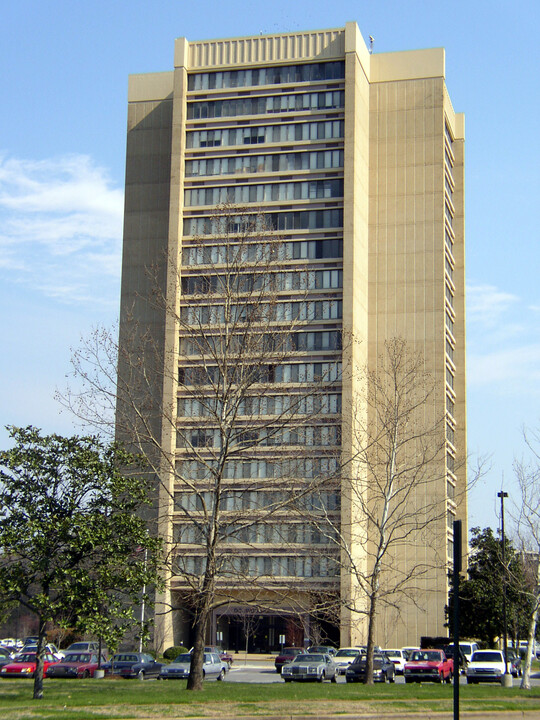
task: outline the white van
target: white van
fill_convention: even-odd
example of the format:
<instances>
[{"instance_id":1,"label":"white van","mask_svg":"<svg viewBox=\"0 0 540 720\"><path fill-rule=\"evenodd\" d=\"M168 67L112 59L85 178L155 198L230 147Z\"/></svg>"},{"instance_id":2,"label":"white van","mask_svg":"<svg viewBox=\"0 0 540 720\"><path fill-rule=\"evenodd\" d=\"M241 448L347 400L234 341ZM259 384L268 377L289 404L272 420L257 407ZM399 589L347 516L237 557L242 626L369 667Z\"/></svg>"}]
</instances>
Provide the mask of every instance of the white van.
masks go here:
<instances>
[{"instance_id":1,"label":"white van","mask_svg":"<svg viewBox=\"0 0 540 720\"><path fill-rule=\"evenodd\" d=\"M478 645L476 642L468 641L460 641L459 644L460 649L468 664L471 660L472 654L478 649ZM448 645L448 650L449 652L453 651L453 643Z\"/></svg>"}]
</instances>

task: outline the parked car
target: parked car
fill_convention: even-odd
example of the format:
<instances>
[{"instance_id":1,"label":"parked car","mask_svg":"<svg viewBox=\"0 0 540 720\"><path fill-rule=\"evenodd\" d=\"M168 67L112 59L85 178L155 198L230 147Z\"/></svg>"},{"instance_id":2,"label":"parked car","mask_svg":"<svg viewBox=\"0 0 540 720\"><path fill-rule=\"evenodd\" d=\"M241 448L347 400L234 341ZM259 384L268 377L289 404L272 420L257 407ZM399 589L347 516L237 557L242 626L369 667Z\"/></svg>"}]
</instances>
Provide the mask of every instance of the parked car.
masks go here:
<instances>
[{"instance_id":1,"label":"parked car","mask_svg":"<svg viewBox=\"0 0 540 720\"><path fill-rule=\"evenodd\" d=\"M403 647L401 649L405 656L407 660L409 659L413 652L420 650L420 648L418 647Z\"/></svg>"},{"instance_id":2,"label":"parked car","mask_svg":"<svg viewBox=\"0 0 540 720\"><path fill-rule=\"evenodd\" d=\"M467 663L469 663L471 659L473 653L478 650L478 645L476 642L468 641L459 642L460 649L465 657ZM451 644L452 649L454 644Z\"/></svg>"},{"instance_id":3,"label":"parked car","mask_svg":"<svg viewBox=\"0 0 540 720\"><path fill-rule=\"evenodd\" d=\"M48 643L45 648L47 652L55 656L56 660L61 660L65 657L65 653L59 650L55 644ZM26 644L21 652L28 653L37 653L37 644Z\"/></svg>"},{"instance_id":4,"label":"parked car","mask_svg":"<svg viewBox=\"0 0 540 720\"><path fill-rule=\"evenodd\" d=\"M447 658L443 650L439 649L426 649L413 652L409 660L405 663L404 670L405 683L416 682L451 682L453 675L453 659Z\"/></svg>"},{"instance_id":5,"label":"parked car","mask_svg":"<svg viewBox=\"0 0 540 720\"><path fill-rule=\"evenodd\" d=\"M34 677L37 665L37 655L34 651L27 653L20 653L12 663L4 665L0 670L0 677ZM44 665L43 676L45 677L48 667L58 661L51 653L45 653L44 658Z\"/></svg>"},{"instance_id":6,"label":"parked car","mask_svg":"<svg viewBox=\"0 0 540 720\"><path fill-rule=\"evenodd\" d=\"M23 647L27 646L28 645L37 645L37 644L39 640L39 636L28 636L24 638Z\"/></svg>"},{"instance_id":7,"label":"parked car","mask_svg":"<svg viewBox=\"0 0 540 720\"><path fill-rule=\"evenodd\" d=\"M280 674L285 682L298 681L306 681L323 682L326 678L336 683L336 667L335 663L330 655L321 653L312 653L308 652L299 654L289 663L283 666Z\"/></svg>"},{"instance_id":8,"label":"parked car","mask_svg":"<svg viewBox=\"0 0 540 720\"><path fill-rule=\"evenodd\" d=\"M170 664L162 666L159 676L162 679L185 679L189 676L192 657L192 653L185 653L180 655ZM205 652L203 663L203 679L214 678L219 681L224 680L228 667L228 663L222 660L218 653L210 652Z\"/></svg>"},{"instance_id":9,"label":"parked car","mask_svg":"<svg viewBox=\"0 0 540 720\"><path fill-rule=\"evenodd\" d=\"M394 664L397 675L403 675L404 666L407 659L404 652L400 649L386 649L382 651Z\"/></svg>"},{"instance_id":10,"label":"parked car","mask_svg":"<svg viewBox=\"0 0 540 720\"><path fill-rule=\"evenodd\" d=\"M373 676L374 682L380 682L385 683L387 682L394 683L396 673L394 663L386 654L374 654L373 661ZM346 668L345 674L347 683L358 682L362 682L365 680L367 667L367 655L358 655L356 659Z\"/></svg>"},{"instance_id":11,"label":"parked car","mask_svg":"<svg viewBox=\"0 0 540 720\"><path fill-rule=\"evenodd\" d=\"M12 663L14 659L13 655L8 648L0 647L0 667L7 665Z\"/></svg>"},{"instance_id":12,"label":"parked car","mask_svg":"<svg viewBox=\"0 0 540 720\"><path fill-rule=\"evenodd\" d=\"M88 653L68 652L63 660L48 667L46 672L47 678L85 678L94 677L95 670L98 669L98 655L94 653ZM101 662L102 667L107 663L106 658L102 655Z\"/></svg>"},{"instance_id":13,"label":"parked car","mask_svg":"<svg viewBox=\"0 0 540 720\"><path fill-rule=\"evenodd\" d=\"M357 647L348 647L344 648L340 648L335 654L334 658L336 665L336 675L345 675L346 669L361 653L361 648Z\"/></svg>"},{"instance_id":14,"label":"parked car","mask_svg":"<svg viewBox=\"0 0 540 720\"><path fill-rule=\"evenodd\" d=\"M333 657L336 653L336 648L332 646L323 645L315 646L316 645L308 647L307 652L310 653L327 654Z\"/></svg>"},{"instance_id":15,"label":"parked car","mask_svg":"<svg viewBox=\"0 0 540 720\"><path fill-rule=\"evenodd\" d=\"M508 670L512 675L514 677L518 677L522 675L522 659L520 655L512 648L507 648L507 652L506 656L508 663Z\"/></svg>"},{"instance_id":16,"label":"parked car","mask_svg":"<svg viewBox=\"0 0 540 720\"><path fill-rule=\"evenodd\" d=\"M99 642L95 641L82 641L73 643L67 648L66 653L75 652L92 652L99 653ZM102 646L101 651L105 654L104 648Z\"/></svg>"},{"instance_id":17,"label":"parked car","mask_svg":"<svg viewBox=\"0 0 540 720\"><path fill-rule=\"evenodd\" d=\"M227 664L227 670L230 669L233 662L233 656L229 653L221 648L216 646L204 646L204 653L217 653L221 660Z\"/></svg>"},{"instance_id":18,"label":"parked car","mask_svg":"<svg viewBox=\"0 0 540 720\"><path fill-rule=\"evenodd\" d=\"M162 668L162 664L158 662L149 654L136 652L125 652L116 654L106 663L102 666L106 674L118 675L125 678L135 678L144 679L148 677L158 677Z\"/></svg>"},{"instance_id":19,"label":"parked car","mask_svg":"<svg viewBox=\"0 0 540 720\"><path fill-rule=\"evenodd\" d=\"M305 652L304 648L294 647L286 647L281 650L280 654L276 657L275 662L275 666L276 672L280 673L283 666L291 662L296 656Z\"/></svg>"},{"instance_id":20,"label":"parked car","mask_svg":"<svg viewBox=\"0 0 540 720\"><path fill-rule=\"evenodd\" d=\"M465 674L467 665L468 664L467 657L464 653L460 643L458 654L458 662L459 670L461 674ZM448 658L452 658L454 661L454 647L453 642L452 644L446 645L442 648Z\"/></svg>"},{"instance_id":21,"label":"parked car","mask_svg":"<svg viewBox=\"0 0 540 720\"><path fill-rule=\"evenodd\" d=\"M478 650L472 654L471 660L468 665L466 673L467 677L467 683L472 684L483 682L501 682L501 679L504 674L506 669L503 651L499 650Z\"/></svg>"}]
</instances>

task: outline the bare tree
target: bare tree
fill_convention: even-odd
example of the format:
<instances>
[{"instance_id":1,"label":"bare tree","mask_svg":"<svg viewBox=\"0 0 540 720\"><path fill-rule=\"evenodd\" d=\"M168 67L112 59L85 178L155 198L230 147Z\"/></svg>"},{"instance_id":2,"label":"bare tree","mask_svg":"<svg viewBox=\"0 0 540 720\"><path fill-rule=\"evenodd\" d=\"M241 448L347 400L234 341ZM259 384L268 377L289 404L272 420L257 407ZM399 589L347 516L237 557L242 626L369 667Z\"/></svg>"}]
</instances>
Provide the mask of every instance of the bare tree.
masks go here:
<instances>
[{"instance_id":1,"label":"bare tree","mask_svg":"<svg viewBox=\"0 0 540 720\"><path fill-rule=\"evenodd\" d=\"M531 665L534 655L536 632L540 606L540 453L538 449L540 445L540 436L539 432L525 433L525 441L531 454L529 460L515 461L514 468L519 488L519 495L518 502L514 504L515 511L513 515L523 555L523 563L529 574L529 580L528 587L523 588L530 602L529 607L530 612L529 617L528 645L521 685L521 689L530 689L530 679Z\"/></svg>"},{"instance_id":2,"label":"bare tree","mask_svg":"<svg viewBox=\"0 0 540 720\"><path fill-rule=\"evenodd\" d=\"M181 262L172 254L165 259L166 281L161 263L153 270L152 296L134 301L139 304L131 317L125 309L121 322L116 395L116 434L146 458L149 472L157 477L153 528L164 538L169 560L165 580L167 587L161 605L163 613L174 607L173 591L190 611L195 634L189 689L201 689L203 651L212 612L233 602L289 608L291 585L298 590L308 562L305 538L299 539L298 528L310 522L295 509L299 499L312 508L319 526L331 511L329 496L336 496L339 446L340 329L323 334L333 360L323 363L300 363L308 354L308 332L319 317L309 295L317 281L317 271L308 267L285 270L290 249L265 223L263 217L223 205L211 220L206 234L183 243ZM107 394L98 401L103 339L99 331L75 361L75 374L84 381L83 398L74 393L63 394L63 402L84 419L97 409L98 420L113 398L109 372L105 372ZM162 335L139 322L141 301L159 320ZM323 584L336 587L337 560L325 558ZM291 563L292 583L278 572ZM105 356L114 361L114 349L107 348ZM273 546L262 553L261 543ZM285 550L294 545L293 555Z\"/></svg>"},{"instance_id":3,"label":"bare tree","mask_svg":"<svg viewBox=\"0 0 540 720\"><path fill-rule=\"evenodd\" d=\"M331 533L332 542L339 548L342 576L351 580L351 590L341 594L342 611L354 622L354 617L365 616L367 628L367 666L366 683L372 684L376 622L382 606L393 607L397 613L404 601L415 603L418 584L438 563L444 573L446 557L417 557L414 551L415 546L435 548L428 536L446 532L446 444L444 411L437 410L445 404L435 395L436 386L426 369L424 359L399 337L385 342L384 353L377 358L376 368L365 369L357 380L358 391L352 400L351 425L348 430L352 438L350 455L343 457L341 493L342 511L340 525L326 515L321 530Z\"/></svg>"}]
</instances>

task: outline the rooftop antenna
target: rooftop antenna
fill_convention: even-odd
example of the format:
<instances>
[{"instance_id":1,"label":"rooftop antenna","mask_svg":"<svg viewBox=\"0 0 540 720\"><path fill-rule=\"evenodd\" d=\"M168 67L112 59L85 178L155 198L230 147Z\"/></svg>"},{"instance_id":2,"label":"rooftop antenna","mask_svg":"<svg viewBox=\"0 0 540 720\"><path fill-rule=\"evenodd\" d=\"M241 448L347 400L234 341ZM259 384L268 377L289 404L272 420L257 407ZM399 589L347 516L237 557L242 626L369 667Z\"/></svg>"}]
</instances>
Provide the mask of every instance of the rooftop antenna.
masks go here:
<instances>
[{"instance_id":1,"label":"rooftop antenna","mask_svg":"<svg viewBox=\"0 0 540 720\"><path fill-rule=\"evenodd\" d=\"M369 53L372 54L373 52L374 40L373 36L370 35L369 38Z\"/></svg>"}]
</instances>

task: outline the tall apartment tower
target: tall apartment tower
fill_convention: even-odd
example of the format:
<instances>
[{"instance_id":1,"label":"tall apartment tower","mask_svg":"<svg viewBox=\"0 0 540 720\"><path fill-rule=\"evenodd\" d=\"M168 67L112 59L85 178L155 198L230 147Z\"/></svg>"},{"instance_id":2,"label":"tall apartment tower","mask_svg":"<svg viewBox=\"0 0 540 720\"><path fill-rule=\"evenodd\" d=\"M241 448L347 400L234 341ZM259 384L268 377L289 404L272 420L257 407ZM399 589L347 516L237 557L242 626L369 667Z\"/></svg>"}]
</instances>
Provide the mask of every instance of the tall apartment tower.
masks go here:
<instances>
[{"instance_id":1,"label":"tall apartment tower","mask_svg":"<svg viewBox=\"0 0 540 720\"><path fill-rule=\"evenodd\" d=\"M425 533L393 551L402 571L424 567L406 592L379 607L375 640L381 647L417 643L422 635L443 635L448 568L452 558L452 520L467 521L465 456L466 452L464 230L464 117L454 112L445 84L444 49L370 54L355 22L342 28L195 42L176 39L174 71L130 76L120 341L125 357L133 356L128 325L135 319L140 334L151 333L159 353L142 358L155 378L152 433L171 462L163 471L156 509L161 530L188 569L197 571L197 534L173 503L191 503L195 514L198 501L180 485L172 468L186 456L186 446L179 447L175 430L196 425L199 411L186 401L186 359L175 318L190 309L190 283L220 272L220 236L213 234L210 219L218 203L227 202L264 214L268 226L280 233L285 249L279 268L278 298L283 326L294 316L301 340L265 395L265 415L279 414L278 405L317 375L329 382L317 428L305 429L302 453L320 468L329 446L341 444L341 457L348 458L358 412L370 421L367 405L360 411L353 401L363 389L354 370L374 369L388 341L398 337L423 357L436 389L426 402L425 416L442 418L443 451L433 484L421 490L437 499L438 513ZM258 599L258 620L251 643L262 650L278 649L280 642L299 644L310 634L309 620L298 630L295 592L304 604L307 591L334 591L342 600L340 621L322 623L335 644L366 643L366 615L350 609L361 602L359 585L342 563L328 563L319 533L297 522L286 546L273 533L286 517L261 531L255 527L229 548L241 558L247 572L267 583L269 594L286 587L290 609L276 601L275 612ZM156 617L156 643L161 646L190 642L185 579L173 572L158 604L173 611ZM214 613L207 641L240 648L242 592L235 601L230 599ZM325 511L350 534L355 521L350 498L328 491ZM243 481L242 472L264 478L265 493L272 490L268 451L234 476L234 482ZM357 562L369 565L369 551L360 542L351 550ZM154 301L156 282L173 313ZM273 459L279 458L290 439L272 446ZM304 277L301 294L293 278ZM310 311L294 311L295 300Z\"/></svg>"}]
</instances>

